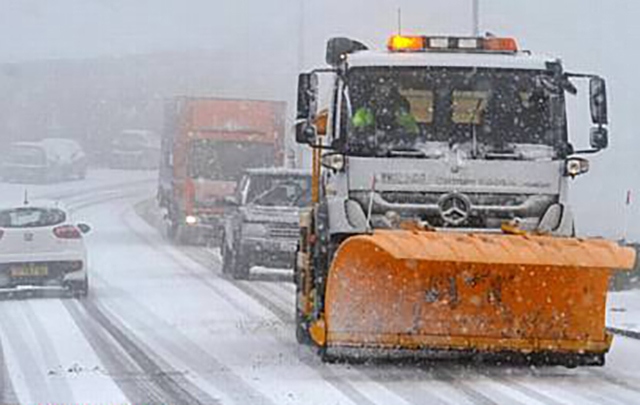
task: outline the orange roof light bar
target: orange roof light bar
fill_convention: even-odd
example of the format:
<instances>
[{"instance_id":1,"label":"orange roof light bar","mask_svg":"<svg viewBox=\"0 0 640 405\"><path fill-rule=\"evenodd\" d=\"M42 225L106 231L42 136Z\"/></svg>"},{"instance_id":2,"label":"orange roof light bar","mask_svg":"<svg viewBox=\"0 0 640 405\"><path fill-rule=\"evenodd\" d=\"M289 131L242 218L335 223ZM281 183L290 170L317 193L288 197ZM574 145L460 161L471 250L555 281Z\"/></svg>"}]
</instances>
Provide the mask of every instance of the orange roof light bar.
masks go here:
<instances>
[{"instance_id":1,"label":"orange roof light bar","mask_svg":"<svg viewBox=\"0 0 640 405\"><path fill-rule=\"evenodd\" d=\"M476 37L441 37L413 36L395 35L389 38L388 45L389 52L423 52L427 51L468 52L518 52L518 47L515 38L500 38L490 37L486 38Z\"/></svg>"},{"instance_id":2,"label":"orange roof light bar","mask_svg":"<svg viewBox=\"0 0 640 405\"><path fill-rule=\"evenodd\" d=\"M409 36L395 35L389 38L388 45L388 49L393 52L414 51L424 51L426 43L425 37L419 36Z\"/></svg>"},{"instance_id":3,"label":"orange roof light bar","mask_svg":"<svg viewBox=\"0 0 640 405\"><path fill-rule=\"evenodd\" d=\"M518 46L516 40L513 38L485 38L484 41L484 49L488 51L516 52L518 51Z\"/></svg>"}]
</instances>

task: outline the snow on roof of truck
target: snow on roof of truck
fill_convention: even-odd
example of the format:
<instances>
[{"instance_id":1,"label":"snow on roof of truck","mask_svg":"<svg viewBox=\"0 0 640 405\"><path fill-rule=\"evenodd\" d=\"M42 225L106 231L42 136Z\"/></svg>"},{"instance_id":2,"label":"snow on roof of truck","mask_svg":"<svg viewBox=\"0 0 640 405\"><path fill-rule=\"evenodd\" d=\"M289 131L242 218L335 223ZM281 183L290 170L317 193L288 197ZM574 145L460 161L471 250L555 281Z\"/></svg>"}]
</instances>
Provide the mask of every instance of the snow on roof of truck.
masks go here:
<instances>
[{"instance_id":1,"label":"snow on roof of truck","mask_svg":"<svg viewBox=\"0 0 640 405\"><path fill-rule=\"evenodd\" d=\"M413 52L402 53L383 51L363 51L348 55L347 60L349 67L388 66L403 66L408 67L425 66L448 67L472 67L531 70L546 70L548 62L558 62L557 58L544 55L531 54L527 52L503 53L468 52Z\"/></svg>"}]
</instances>

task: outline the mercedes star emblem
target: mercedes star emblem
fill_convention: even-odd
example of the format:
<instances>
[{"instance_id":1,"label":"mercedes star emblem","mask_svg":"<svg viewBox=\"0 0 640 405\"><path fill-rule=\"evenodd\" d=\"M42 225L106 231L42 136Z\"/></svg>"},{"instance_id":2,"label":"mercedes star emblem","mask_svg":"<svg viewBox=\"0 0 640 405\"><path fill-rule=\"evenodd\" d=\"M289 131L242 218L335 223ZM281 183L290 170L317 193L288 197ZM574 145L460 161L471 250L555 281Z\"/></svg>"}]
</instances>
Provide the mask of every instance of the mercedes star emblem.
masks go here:
<instances>
[{"instance_id":1,"label":"mercedes star emblem","mask_svg":"<svg viewBox=\"0 0 640 405\"><path fill-rule=\"evenodd\" d=\"M469 217L471 209L471 204L469 198L462 194L457 193L445 194L439 201L438 204L440 211L440 215L447 225L458 226L464 223Z\"/></svg>"}]
</instances>

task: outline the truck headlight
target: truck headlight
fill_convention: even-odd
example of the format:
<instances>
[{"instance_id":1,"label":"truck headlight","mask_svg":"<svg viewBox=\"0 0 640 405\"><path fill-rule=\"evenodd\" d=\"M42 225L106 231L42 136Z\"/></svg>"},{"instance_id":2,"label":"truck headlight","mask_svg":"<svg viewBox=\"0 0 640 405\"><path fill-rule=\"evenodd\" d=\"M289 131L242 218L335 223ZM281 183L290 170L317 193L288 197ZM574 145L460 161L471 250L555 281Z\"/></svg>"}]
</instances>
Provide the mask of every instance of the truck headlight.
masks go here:
<instances>
[{"instance_id":1,"label":"truck headlight","mask_svg":"<svg viewBox=\"0 0 640 405\"><path fill-rule=\"evenodd\" d=\"M321 162L322 166L329 169L339 172L343 171L345 167L346 163L346 159L344 155L335 153L328 153L323 156Z\"/></svg>"},{"instance_id":2,"label":"truck headlight","mask_svg":"<svg viewBox=\"0 0 640 405\"><path fill-rule=\"evenodd\" d=\"M242 235L249 237L264 237L268 236L268 229L265 225L257 223L245 223L242 227Z\"/></svg>"},{"instance_id":3,"label":"truck headlight","mask_svg":"<svg viewBox=\"0 0 640 405\"><path fill-rule=\"evenodd\" d=\"M567 159L565 169L565 175L573 178L581 174L587 173L589 170L589 160L579 157L571 157Z\"/></svg>"},{"instance_id":4,"label":"truck headlight","mask_svg":"<svg viewBox=\"0 0 640 405\"><path fill-rule=\"evenodd\" d=\"M186 216L185 220L186 224L192 226L197 224L198 223L198 219L196 216L188 215L190 216Z\"/></svg>"}]
</instances>

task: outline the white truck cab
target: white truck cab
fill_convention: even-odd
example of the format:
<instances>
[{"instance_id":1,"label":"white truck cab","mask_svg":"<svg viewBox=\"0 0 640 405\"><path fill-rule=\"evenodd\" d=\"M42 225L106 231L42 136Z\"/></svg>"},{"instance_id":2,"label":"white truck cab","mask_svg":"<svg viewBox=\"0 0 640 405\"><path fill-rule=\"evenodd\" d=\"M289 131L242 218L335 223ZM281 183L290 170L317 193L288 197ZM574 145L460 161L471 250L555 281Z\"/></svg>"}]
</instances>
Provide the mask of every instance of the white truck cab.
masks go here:
<instances>
[{"instance_id":1,"label":"white truck cab","mask_svg":"<svg viewBox=\"0 0 640 405\"><path fill-rule=\"evenodd\" d=\"M589 163L582 155L599 151L608 146L606 88L603 78L593 75L565 73L559 59L519 50L514 38L473 38L409 36L391 36L386 50L374 51L356 41L344 38L330 39L327 51L328 68L301 75L299 81L297 142L312 144L324 169L315 194L327 216L328 234L347 236L379 228L393 228L405 221L417 221L427 227L455 231L502 232L508 223L520 230L572 237L575 228L567 200L568 180L589 170ZM570 80L589 79L593 127L590 150L576 151L569 142L565 97L578 91ZM318 74L332 75L332 98L327 110L318 114Z\"/></svg>"}]
</instances>

